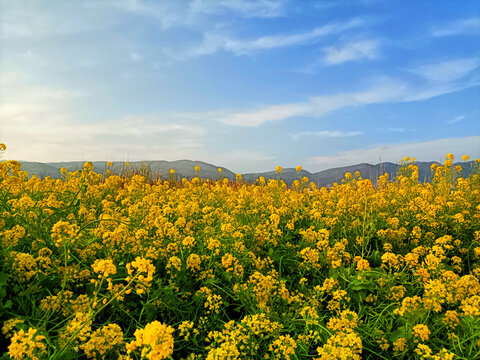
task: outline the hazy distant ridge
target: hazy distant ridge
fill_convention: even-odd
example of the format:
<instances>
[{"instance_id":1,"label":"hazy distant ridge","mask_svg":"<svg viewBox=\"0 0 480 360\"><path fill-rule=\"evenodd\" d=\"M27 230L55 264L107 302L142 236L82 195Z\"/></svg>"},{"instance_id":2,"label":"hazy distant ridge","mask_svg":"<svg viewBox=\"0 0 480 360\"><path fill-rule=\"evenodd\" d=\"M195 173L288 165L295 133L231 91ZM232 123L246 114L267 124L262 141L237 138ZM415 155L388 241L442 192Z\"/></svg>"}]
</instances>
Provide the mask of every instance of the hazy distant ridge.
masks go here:
<instances>
[{"instance_id":1,"label":"hazy distant ridge","mask_svg":"<svg viewBox=\"0 0 480 360\"><path fill-rule=\"evenodd\" d=\"M358 170L363 178L374 180L382 173L389 173L393 178L401 165L387 162L380 164L372 164L364 163L348 166L328 169L313 173L303 170L298 175L294 168L285 168L279 176L275 171L242 174L243 179L248 182L252 182L262 176L267 180L272 179L282 179L289 185L295 180L307 177L319 186L327 186L342 180L346 172L354 173ZM235 179L235 173L226 168L222 167L222 172L218 173L219 166L200 161L185 160L169 161L144 161L130 162L127 168L123 162L114 162L111 168L112 173L118 174L127 169L165 179L170 178L170 169L175 169L175 177L179 179L184 178L191 179L196 176L194 169L196 165L200 166L200 177L204 179L210 179L214 180L225 177L231 180ZM41 178L49 177L60 178L60 169L64 167L71 172L82 169L84 162L80 161L66 162L52 162L46 163L22 161L22 169L28 171L29 175L34 175ZM438 162L416 162L419 169L419 178L420 182L432 180L431 165ZM94 171L103 174L108 168L106 161L92 162ZM467 177L472 170L473 160L465 163L455 163L463 167L463 176Z\"/></svg>"}]
</instances>

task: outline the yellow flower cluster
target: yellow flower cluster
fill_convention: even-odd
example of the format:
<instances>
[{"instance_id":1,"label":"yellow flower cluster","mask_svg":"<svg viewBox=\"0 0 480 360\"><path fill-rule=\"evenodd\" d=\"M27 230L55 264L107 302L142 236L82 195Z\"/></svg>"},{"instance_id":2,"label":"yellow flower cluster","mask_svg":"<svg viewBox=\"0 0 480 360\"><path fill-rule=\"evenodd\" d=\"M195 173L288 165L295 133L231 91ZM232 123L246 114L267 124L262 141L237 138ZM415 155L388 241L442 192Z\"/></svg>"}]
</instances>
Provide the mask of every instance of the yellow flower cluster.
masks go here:
<instances>
[{"instance_id":1,"label":"yellow flower cluster","mask_svg":"<svg viewBox=\"0 0 480 360\"><path fill-rule=\"evenodd\" d=\"M98 259L92 264L92 268L94 272L98 274L98 278L106 277L104 278L106 278L117 273L117 269L112 260L109 259L105 260L101 259Z\"/></svg>"},{"instance_id":2,"label":"yellow flower cluster","mask_svg":"<svg viewBox=\"0 0 480 360\"><path fill-rule=\"evenodd\" d=\"M126 268L129 276L126 277L125 281L129 282L135 278L138 282L136 286L136 294L144 294L151 285L153 279L153 275L155 271L155 267L152 263L151 260L140 257L136 257L134 261L126 265Z\"/></svg>"},{"instance_id":3,"label":"yellow flower cluster","mask_svg":"<svg viewBox=\"0 0 480 360\"><path fill-rule=\"evenodd\" d=\"M287 185L282 179L284 169L277 167L275 179L230 180L218 172L216 180L201 180L199 166L195 180L179 179L173 171L168 181L153 179L131 169L121 176L95 173L91 162L73 173L63 169L61 179L28 177L18 161L0 161L0 305L4 310L0 343L8 345L0 357L19 359L68 357L78 353L87 358L150 359L319 359L404 358L443 359L476 357L480 352L480 161L456 163L450 153L442 164L433 166L431 175L420 172L412 158L404 158L398 174L384 174L375 180L363 179L358 172L347 173L342 181L321 189L302 176L303 168L296 167L297 182Z\"/></svg>"},{"instance_id":4,"label":"yellow flower cluster","mask_svg":"<svg viewBox=\"0 0 480 360\"><path fill-rule=\"evenodd\" d=\"M123 333L120 327L116 324L109 324L97 330L92 333L89 340L81 345L80 347L86 354L87 358L100 359L104 359L109 352L116 347L123 345Z\"/></svg>"},{"instance_id":5,"label":"yellow flower cluster","mask_svg":"<svg viewBox=\"0 0 480 360\"><path fill-rule=\"evenodd\" d=\"M429 329L426 325L422 324L418 324L413 327L412 333L416 339L414 340L417 342L419 338L422 341L424 341L428 340L430 334L430 330Z\"/></svg>"},{"instance_id":6,"label":"yellow flower cluster","mask_svg":"<svg viewBox=\"0 0 480 360\"><path fill-rule=\"evenodd\" d=\"M172 335L175 329L158 321L154 321L146 325L144 329L137 329L134 334L135 339L126 346L129 355L130 354L139 348L141 357L145 357L150 360L160 360L168 358L172 354L174 345L174 339Z\"/></svg>"},{"instance_id":7,"label":"yellow flower cluster","mask_svg":"<svg viewBox=\"0 0 480 360\"><path fill-rule=\"evenodd\" d=\"M68 243L74 243L78 233L78 226L77 226L66 221L61 220L54 224L51 230L51 236L52 240L56 247L60 247Z\"/></svg>"},{"instance_id":8,"label":"yellow flower cluster","mask_svg":"<svg viewBox=\"0 0 480 360\"><path fill-rule=\"evenodd\" d=\"M11 359L18 360L28 359L33 360L37 360L42 359L42 354L46 354L46 346L43 340L45 340L45 336L37 334L37 330L33 328L29 328L26 332L22 329L14 333L11 339L11 343L8 347L8 354Z\"/></svg>"}]
</instances>

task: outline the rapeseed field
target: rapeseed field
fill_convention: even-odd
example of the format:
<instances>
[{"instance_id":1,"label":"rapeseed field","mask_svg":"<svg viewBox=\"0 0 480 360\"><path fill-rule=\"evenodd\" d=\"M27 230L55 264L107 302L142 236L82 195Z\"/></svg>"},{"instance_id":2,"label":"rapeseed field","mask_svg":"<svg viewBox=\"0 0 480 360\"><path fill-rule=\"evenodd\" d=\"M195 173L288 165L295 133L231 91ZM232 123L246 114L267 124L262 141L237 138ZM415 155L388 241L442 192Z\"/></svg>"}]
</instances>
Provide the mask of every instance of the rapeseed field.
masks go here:
<instances>
[{"instance_id":1,"label":"rapeseed field","mask_svg":"<svg viewBox=\"0 0 480 360\"><path fill-rule=\"evenodd\" d=\"M17 161L0 162L0 346L4 359L219 359L436 359L480 359L480 188L479 161L469 178L462 178L462 167L453 165L453 155L447 154L443 165L432 166L433 182L420 184L414 160L405 157L399 174L383 175L375 183L348 172L342 182L329 188L318 188L305 177L287 185L281 180L282 168L277 166L278 179L247 184L240 179L175 181L173 168L170 181L152 181L140 175L121 176L95 173L88 161L80 171L63 173L62 180L29 178Z\"/></svg>"}]
</instances>

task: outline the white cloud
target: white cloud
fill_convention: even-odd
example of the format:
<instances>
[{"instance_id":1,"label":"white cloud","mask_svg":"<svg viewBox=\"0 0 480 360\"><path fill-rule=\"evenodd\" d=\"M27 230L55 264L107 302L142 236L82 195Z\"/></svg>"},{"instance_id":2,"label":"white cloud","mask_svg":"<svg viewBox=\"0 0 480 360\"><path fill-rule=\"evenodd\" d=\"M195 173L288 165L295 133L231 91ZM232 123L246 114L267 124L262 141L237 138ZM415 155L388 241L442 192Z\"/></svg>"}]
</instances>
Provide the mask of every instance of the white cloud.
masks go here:
<instances>
[{"instance_id":1,"label":"white cloud","mask_svg":"<svg viewBox=\"0 0 480 360\"><path fill-rule=\"evenodd\" d=\"M258 171L271 167L272 156L266 152L253 149L233 149L225 151L207 150L211 127L211 119L219 118L224 112L220 111L204 112L165 112L148 116L124 116L117 118L86 122L75 114L74 103L81 91L32 85L26 82L27 78L19 73L5 73L0 79L0 89L9 88L8 96L0 96L0 119L9 119L9 121L0 121L0 140L7 144L7 151L2 158L32 161L110 160L115 161L196 159L224 166L237 172ZM218 123L213 124L218 132Z\"/></svg>"},{"instance_id":2,"label":"white cloud","mask_svg":"<svg viewBox=\"0 0 480 360\"><path fill-rule=\"evenodd\" d=\"M195 28L211 15L217 14L238 15L248 18L270 18L283 15L285 8L285 0L196 0L192 1L178 0L145 1L141 0L105 0L83 1L69 0L55 1L53 8L47 8L43 1L28 0L16 1L0 0L0 38L10 39L15 38L71 35L83 32L100 30L118 25L123 20L118 15L124 14L155 19L157 26L163 29L178 27ZM212 23L208 21L208 27L211 28Z\"/></svg>"},{"instance_id":3,"label":"white cloud","mask_svg":"<svg viewBox=\"0 0 480 360\"><path fill-rule=\"evenodd\" d=\"M45 95L34 96L38 87L16 84L15 89L15 96L8 99L0 98L0 119L9 119L9 121L0 121L0 140L8 145L3 159L49 162L53 161L94 160L124 161L196 159L224 166L237 172L258 171L270 168L274 157L262 151L243 149L234 149L227 151L211 151L207 149L209 130L206 119L219 116L217 112L189 113L164 113L148 116L129 116L87 123L75 117L71 102L73 98L67 96L55 99L48 97L50 93L70 93L64 90L42 88L38 93ZM2 84L6 83L5 77L17 81L19 77L11 76L2 77Z\"/></svg>"},{"instance_id":4,"label":"white cloud","mask_svg":"<svg viewBox=\"0 0 480 360\"><path fill-rule=\"evenodd\" d=\"M431 30L431 34L436 37L441 37L462 34L475 34L480 33L480 17L472 17L470 18L462 19L440 26L436 27Z\"/></svg>"},{"instance_id":5,"label":"white cloud","mask_svg":"<svg viewBox=\"0 0 480 360\"><path fill-rule=\"evenodd\" d=\"M132 52L131 51L130 56L131 61L136 62L140 62L144 59L143 58L141 55L136 52Z\"/></svg>"},{"instance_id":6,"label":"white cloud","mask_svg":"<svg viewBox=\"0 0 480 360\"><path fill-rule=\"evenodd\" d=\"M466 154L473 158L480 157L480 135L460 138L447 138L421 142L413 142L390 145L384 145L375 147L345 151L331 156L320 156L308 158L305 162L315 171L335 167L346 166L366 162L375 164L379 162L380 156L383 162L390 162L397 163L406 156L415 157L417 161L430 161L434 160L439 161L449 152L454 154L455 158L460 159L462 155Z\"/></svg>"},{"instance_id":7,"label":"white cloud","mask_svg":"<svg viewBox=\"0 0 480 360\"><path fill-rule=\"evenodd\" d=\"M480 58L465 58L463 59L458 59L420 66L410 70L413 72L429 80L437 82L448 82L457 80L467 75L480 65Z\"/></svg>"},{"instance_id":8,"label":"white cloud","mask_svg":"<svg viewBox=\"0 0 480 360\"><path fill-rule=\"evenodd\" d=\"M316 42L321 38L333 34L337 34L345 31L363 26L367 24L366 20L362 19L354 19L346 22L340 22L327 24L313 29L309 31L293 34L265 36L254 39L238 39L210 32L204 34L203 42L198 46L188 51L183 55L186 57L212 54L220 50L228 51L238 55L246 55L258 51L292 46L296 46Z\"/></svg>"},{"instance_id":9,"label":"white cloud","mask_svg":"<svg viewBox=\"0 0 480 360\"><path fill-rule=\"evenodd\" d=\"M359 6L366 6L374 4L385 0L323 0L316 3L315 2L314 7L321 10L324 10L337 7L341 7L346 6L346 7Z\"/></svg>"},{"instance_id":10,"label":"white cloud","mask_svg":"<svg viewBox=\"0 0 480 360\"><path fill-rule=\"evenodd\" d=\"M87 95L79 90L61 89L50 87L27 84L24 77L16 73L7 73L2 79L0 85L10 90L0 97L0 119L8 119L8 121L0 121L0 138L8 147L5 157L14 159L42 161L92 159L105 159L107 155L119 159L119 155L127 152L132 159L175 159L194 156L199 149L203 148L203 143L206 132L205 128L194 121L189 120L196 114L183 116L182 114L162 114L154 116L126 116L114 119L89 122L75 115L75 102L78 97Z\"/></svg>"},{"instance_id":11,"label":"white cloud","mask_svg":"<svg viewBox=\"0 0 480 360\"><path fill-rule=\"evenodd\" d=\"M88 8L93 3L87 2L56 1L53 7L47 8L44 2L31 0L19 1L1 1L0 3L1 18L0 25L0 38L8 39L15 38L70 35L90 31L100 30L113 25L116 21L105 8L99 8L95 12Z\"/></svg>"},{"instance_id":12,"label":"white cloud","mask_svg":"<svg viewBox=\"0 0 480 360\"><path fill-rule=\"evenodd\" d=\"M373 39L364 39L360 40L355 40L339 46L329 46L323 48L324 55L323 62L328 65L334 65L344 63L350 61L371 60L378 59L379 54L380 41Z\"/></svg>"},{"instance_id":13,"label":"white cloud","mask_svg":"<svg viewBox=\"0 0 480 360\"><path fill-rule=\"evenodd\" d=\"M157 159L165 159L170 160L194 156L198 149L202 149L205 130L198 125L185 123L181 124L170 121L161 121L156 117L127 117L89 124L81 123L68 117L68 113L61 113L52 117L53 109L29 109L10 118L10 123L0 125L0 133L4 142L8 144L8 158L42 161L67 160L77 160L84 157L93 160L104 160L108 156L112 161L112 156L119 160L119 154L129 153L130 160ZM0 108L0 116L4 116L3 108Z\"/></svg>"},{"instance_id":14,"label":"white cloud","mask_svg":"<svg viewBox=\"0 0 480 360\"><path fill-rule=\"evenodd\" d=\"M334 110L350 106L357 106L392 101L401 101L408 93L409 89L404 83L390 79L381 79L377 84L368 90L354 93L343 93L331 95L312 97L306 102L266 106L260 109L247 112L230 113L219 120L230 125L254 127L259 126L267 122L278 121L293 117L303 116L314 117L318 118Z\"/></svg>"},{"instance_id":15,"label":"white cloud","mask_svg":"<svg viewBox=\"0 0 480 360\"><path fill-rule=\"evenodd\" d=\"M194 21L193 14L189 11L188 4L183 0L167 1L169 0L157 1L129 0L124 0L120 1L116 0L104 0L100 1L97 1L87 4L96 11L115 10L133 15L155 19L156 23L160 28L165 29L176 27L190 27Z\"/></svg>"},{"instance_id":16,"label":"white cloud","mask_svg":"<svg viewBox=\"0 0 480 360\"><path fill-rule=\"evenodd\" d=\"M324 138L336 138L351 137L358 136L363 134L363 132L359 131L331 131L326 130L322 131L306 131L300 132L293 134L292 139L297 140L303 136L310 136Z\"/></svg>"},{"instance_id":17,"label":"white cloud","mask_svg":"<svg viewBox=\"0 0 480 360\"><path fill-rule=\"evenodd\" d=\"M227 124L239 126L254 127L270 122L283 120L294 117L309 117L318 118L332 111L347 107L392 102L392 103L417 101L424 100L476 86L480 85L480 80L476 78L463 79L475 68L476 61L463 59L425 66L410 70L422 76L421 82L410 82L389 78L381 78L367 90L363 91L311 97L307 101L294 103L269 105L248 111L231 112L222 117L220 121ZM455 68L455 64L460 68ZM442 68L445 73L441 73Z\"/></svg>"},{"instance_id":18,"label":"white cloud","mask_svg":"<svg viewBox=\"0 0 480 360\"><path fill-rule=\"evenodd\" d=\"M453 118L454 119L447 120L448 125L449 124L453 124L458 122L461 121L466 118L464 115L460 115Z\"/></svg>"},{"instance_id":19,"label":"white cloud","mask_svg":"<svg viewBox=\"0 0 480 360\"><path fill-rule=\"evenodd\" d=\"M272 168L272 164L275 157L265 152L243 149L233 149L233 150L222 152L218 152L205 153L202 155L202 159L206 159L206 161L214 164L220 164L226 167L230 170L236 173L261 172Z\"/></svg>"},{"instance_id":20,"label":"white cloud","mask_svg":"<svg viewBox=\"0 0 480 360\"><path fill-rule=\"evenodd\" d=\"M166 29L176 27L195 27L205 19L212 15L238 15L247 18L271 18L283 15L285 8L285 0L195 0L191 1L179 0L146 1L138 0L98 0L87 5L91 7L102 10L107 9L111 9L139 16L154 18L162 29ZM211 27L211 21L208 26Z\"/></svg>"},{"instance_id":21,"label":"white cloud","mask_svg":"<svg viewBox=\"0 0 480 360\"><path fill-rule=\"evenodd\" d=\"M220 14L228 12L232 13L236 13L248 18L269 18L283 15L285 1L271 0L194 0L190 5L190 11L197 13L216 14Z\"/></svg>"}]
</instances>

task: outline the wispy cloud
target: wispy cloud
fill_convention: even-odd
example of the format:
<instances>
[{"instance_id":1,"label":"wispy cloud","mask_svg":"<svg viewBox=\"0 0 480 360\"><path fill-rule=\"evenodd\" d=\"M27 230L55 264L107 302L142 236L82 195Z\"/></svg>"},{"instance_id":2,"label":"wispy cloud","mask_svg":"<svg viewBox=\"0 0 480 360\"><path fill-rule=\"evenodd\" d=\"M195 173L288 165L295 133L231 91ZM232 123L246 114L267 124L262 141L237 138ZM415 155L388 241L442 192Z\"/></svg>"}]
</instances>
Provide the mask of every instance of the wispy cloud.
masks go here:
<instances>
[{"instance_id":1,"label":"wispy cloud","mask_svg":"<svg viewBox=\"0 0 480 360\"><path fill-rule=\"evenodd\" d=\"M328 65L335 65L351 61L370 60L378 59L379 55L380 41L375 39L364 39L352 41L338 46L329 46L323 48L324 55L323 62Z\"/></svg>"},{"instance_id":2,"label":"wispy cloud","mask_svg":"<svg viewBox=\"0 0 480 360\"><path fill-rule=\"evenodd\" d=\"M375 147L351 150L340 152L335 155L327 156L319 156L308 158L305 163L316 171L333 167L347 166L357 164L361 162L378 163L381 155L382 162L391 162L396 163L406 156L414 157L419 161L425 161L440 160L449 152L453 153L457 159L466 154L475 157L480 156L480 136L469 136L471 137L453 138L446 138L422 142L411 142L399 144L385 145Z\"/></svg>"},{"instance_id":3,"label":"wispy cloud","mask_svg":"<svg viewBox=\"0 0 480 360\"><path fill-rule=\"evenodd\" d=\"M400 92L404 93L405 85L388 80L367 91L355 93L342 93L334 95L313 97L305 102L266 106L260 109L247 112L233 113L222 118L221 121L230 125L254 127L259 126L267 122L278 121L293 117L305 116L318 118L334 110L349 106L362 105L381 102L390 100L399 96Z\"/></svg>"},{"instance_id":4,"label":"wispy cloud","mask_svg":"<svg viewBox=\"0 0 480 360\"><path fill-rule=\"evenodd\" d=\"M63 36L104 29L115 24L116 20L110 16L104 16L109 14L104 8L99 8L97 12L89 11L89 3L85 2L84 3L78 2L78 6L72 6L71 1L65 1L55 2L55 6L50 11L45 10L45 6L42 2L34 1L23 2L17 1L2 1L0 4L1 13L0 30L0 39L22 38L52 36Z\"/></svg>"},{"instance_id":5,"label":"wispy cloud","mask_svg":"<svg viewBox=\"0 0 480 360\"><path fill-rule=\"evenodd\" d=\"M324 10L332 8L347 6L349 7L354 6L366 6L374 4L382 1L384 0L323 0L316 3L315 2L314 7L321 10Z\"/></svg>"},{"instance_id":6,"label":"wispy cloud","mask_svg":"<svg viewBox=\"0 0 480 360\"><path fill-rule=\"evenodd\" d=\"M206 134L205 128L197 121L191 121L188 116L165 114L146 116L122 116L117 118L86 122L80 117L75 115L75 101L80 97L89 95L81 90L41 86L27 83L21 74L7 73L0 82L0 86L6 86L10 92L2 95L0 103L0 119L8 119L8 121L0 121L0 132L3 142L8 143L8 151L6 155L10 158L41 161L64 160L77 160L84 156L90 159L105 159L106 155L117 156L128 151L132 159L155 158L165 158L176 159L193 155L199 148L203 148L203 141Z\"/></svg>"},{"instance_id":7,"label":"wispy cloud","mask_svg":"<svg viewBox=\"0 0 480 360\"><path fill-rule=\"evenodd\" d=\"M407 129L403 128L392 127L384 129L378 129L381 130L388 132L403 133L407 132Z\"/></svg>"},{"instance_id":8,"label":"wispy cloud","mask_svg":"<svg viewBox=\"0 0 480 360\"><path fill-rule=\"evenodd\" d=\"M457 116L452 119L445 121L449 124L453 124L461 121L465 119L467 117L463 115L458 115L460 116Z\"/></svg>"},{"instance_id":9,"label":"wispy cloud","mask_svg":"<svg viewBox=\"0 0 480 360\"><path fill-rule=\"evenodd\" d=\"M364 19L358 18L343 22L337 22L324 25L305 32L290 34L264 36L253 39L240 39L211 32L204 33L203 42L199 45L187 51L183 56L187 57L212 54L220 50L231 52L237 55L245 55L259 51L314 43L325 36L340 33L367 25L368 21Z\"/></svg>"},{"instance_id":10,"label":"wispy cloud","mask_svg":"<svg viewBox=\"0 0 480 360\"><path fill-rule=\"evenodd\" d=\"M284 12L285 0L194 0L190 5L190 11L197 13L217 14L232 13L236 13L244 17L251 18L269 18L283 15Z\"/></svg>"},{"instance_id":11,"label":"wispy cloud","mask_svg":"<svg viewBox=\"0 0 480 360\"><path fill-rule=\"evenodd\" d=\"M454 21L450 23L435 27L431 30L431 34L435 37L440 37L456 35L463 34L475 34L480 33L480 17L472 17Z\"/></svg>"},{"instance_id":12,"label":"wispy cloud","mask_svg":"<svg viewBox=\"0 0 480 360\"><path fill-rule=\"evenodd\" d=\"M480 65L480 58L466 58L462 59L458 59L420 66L410 70L413 72L429 80L437 82L448 82L457 80L464 77Z\"/></svg>"},{"instance_id":13,"label":"wispy cloud","mask_svg":"<svg viewBox=\"0 0 480 360\"><path fill-rule=\"evenodd\" d=\"M0 38L17 38L66 35L77 34L83 32L99 30L118 25L118 14L123 13L140 17L153 18L159 28L166 29L177 27L195 28L202 21L212 15L236 15L246 18L271 18L284 15L286 0L197 0L189 1L171 0L153 1L131 0L101 0L80 2L63 0L55 2L54 10L46 11L42 2L30 1L26 3L17 1L2 1L0 5L1 10L0 33Z\"/></svg>"},{"instance_id":14,"label":"wispy cloud","mask_svg":"<svg viewBox=\"0 0 480 360\"><path fill-rule=\"evenodd\" d=\"M251 127L259 126L265 123L282 120L294 117L309 117L318 118L332 111L346 107L393 102L391 103L420 101L480 85L480 81L476 78L468 79L462 79L474 69L475 62L471 61L460 60L446 63L434 64L415 69L415 72L422 76L423 80L414 82L385 77L378 80L369 89L362 91L312 97L306 101L286 104L268 105L254 110L239 112L232 112L224 116L220 121L231 125ZM451 64L456 64L461 68L456 68ZM444 69L445 73L441 74L440 69Z\"/></svg>"},{"instance_id":15,"label":"wispy cloud","mask_svg":"<svg viewBox=\"0 0 480 360\"><path fill-rule=\"evenodd\" d=\"M305 136L309 136L323 138L341 138L358 136L363 134L363 132L359 131L333 131L326 130L322 131L306 131L300 132L293 134L292 139L297 140L301 137Z\"/></svg>"},{"instance_id":16,"label":"wispy cloud","mask_svg":"<svg viewBox=\"0 0 480 360\"><path fill-rule=\"evenodd\" d=\"M142 56L136 52L131 52L129 56L131 61L136 62L141 62L143 60L143 56Z\"/></svg>"},{"instance_id":17,"label":"wispy cloud","mask_svg":"<svg viewBox=\"0 0 480 360\"><path fill-rule=\"evenodd\" d=\"M17 111L15 116L10 116L11 121L7 124L0 125L0 131L5 134L4 141L9 144L9 151L7 155L11 158L41 161L56 160L78 160L82 157L100 160L107 157L119 159L120 154L128 153L131 160L154 159L166 159L171 160L194 156L196 152L203 149L203 139L206 131L200 126L192 124L163 121L156 117L141 117L132 116L89 124L82 123L74 119L68 117L68 113L63 112L53 117L54 109L36 107L29 108L22 112ZM0 116L4 116L4 110L3 106L0 110ZM23 145L29 143L28 147Z\"/></svg>"}]
</instances>

